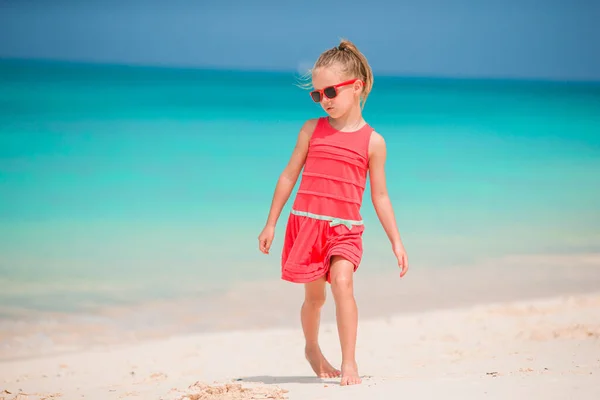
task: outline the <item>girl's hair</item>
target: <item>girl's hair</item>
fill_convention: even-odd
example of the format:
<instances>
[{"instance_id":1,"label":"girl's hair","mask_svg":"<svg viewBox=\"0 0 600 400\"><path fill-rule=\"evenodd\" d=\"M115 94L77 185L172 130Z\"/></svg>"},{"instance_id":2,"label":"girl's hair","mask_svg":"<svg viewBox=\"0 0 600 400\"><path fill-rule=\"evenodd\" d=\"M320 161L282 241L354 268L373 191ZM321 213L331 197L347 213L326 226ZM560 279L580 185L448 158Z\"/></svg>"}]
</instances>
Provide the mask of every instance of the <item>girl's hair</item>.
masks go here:
<instances>
[{"instance_id":1,"label":"girl's hair","mask_svg":"<svg viewBox=\"0 0 600 400\"><path fill-rule=\"evenodd\" d=\"M316 61L312 70L308 71L306 78L311 74L313 70L323 67L339 66L343 74L357 78L363 82L362 103L363 107L372 88L374 80L373 74L370 66L366 58L350 40L342 39L339 45L323 52Z\"/></svg>"}]
</instances>

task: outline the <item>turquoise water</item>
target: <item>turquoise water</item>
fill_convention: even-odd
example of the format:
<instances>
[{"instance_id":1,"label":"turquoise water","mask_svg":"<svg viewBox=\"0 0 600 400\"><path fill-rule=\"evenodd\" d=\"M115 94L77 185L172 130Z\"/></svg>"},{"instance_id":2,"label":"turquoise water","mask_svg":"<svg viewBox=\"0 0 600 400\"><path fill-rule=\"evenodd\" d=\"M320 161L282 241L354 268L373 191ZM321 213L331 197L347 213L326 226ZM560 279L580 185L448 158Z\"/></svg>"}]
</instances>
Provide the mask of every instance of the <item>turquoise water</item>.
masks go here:
<instances>
[{"instance_id":1,"label":"turquoise water","mask_svg":"<svg viewBox=\"0 0 600 400\"><path fill-rule=\"evenodd\" d=\"M0 61L0 301L4 304L53 309L195 294L247 280L278 279L281 242L290 201L282 213L272 256L259 254L256 239L266 218L275 183L293 148L299 127L305 119L325 115L298 86L295 74L191 70L13 61ZM390 194L413 269L479 263L517 254L562 254L600 251L600 84L464 80L414 79L376 76L374 89L365 108L365 118L386 138L388 149L387 175ZM365 260L360 273L373 273L397 267L385 235L378 222L367 192L363 215L366 221Z\"/></svg>"}]
</instances>

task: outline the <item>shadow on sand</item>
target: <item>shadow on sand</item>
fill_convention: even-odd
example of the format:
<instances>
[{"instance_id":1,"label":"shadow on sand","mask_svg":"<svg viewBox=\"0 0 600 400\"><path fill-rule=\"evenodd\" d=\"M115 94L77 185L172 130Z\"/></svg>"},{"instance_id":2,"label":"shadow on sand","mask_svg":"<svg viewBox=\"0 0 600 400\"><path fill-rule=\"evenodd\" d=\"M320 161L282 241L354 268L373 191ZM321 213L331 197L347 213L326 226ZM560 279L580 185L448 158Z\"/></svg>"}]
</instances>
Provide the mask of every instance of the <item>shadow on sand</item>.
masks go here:
<instances>
[{"instance_id":1,"label":"shadow on sand","mask_svg":"<svg viewBox=\"0 0 600 400\"><path fill-rule=\"evenodd\" d=\"M306 376L250 376L246 377L241 377L234 380L234 382L249 382L253 383L276 384L294 383L307 384L328 384L335 385L339 384L339 378L338 380L322 378Z\"/></svg>"}]
</instances>

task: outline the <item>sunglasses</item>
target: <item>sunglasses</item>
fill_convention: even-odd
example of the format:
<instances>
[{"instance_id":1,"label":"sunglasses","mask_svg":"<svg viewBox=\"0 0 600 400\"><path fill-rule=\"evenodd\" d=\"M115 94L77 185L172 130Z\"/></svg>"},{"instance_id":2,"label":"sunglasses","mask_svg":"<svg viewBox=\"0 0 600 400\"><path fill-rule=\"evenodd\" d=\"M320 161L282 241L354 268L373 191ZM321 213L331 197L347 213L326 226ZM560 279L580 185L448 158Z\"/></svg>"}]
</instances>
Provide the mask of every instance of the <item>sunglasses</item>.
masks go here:
<instances>
[{"instance_id":1,"label":"sunglasses","mask_svg":"<svg viewBox=\"0 0 600 400\"><path fill-rule=\"evenodd\" d=\"M338 94L337 88L344 86L349 85L357 81L359 79L354 79L345 81L332 86L329 86L319 90L315 90L310 92L311 97L314 102L318 103L322 100L324 96L330 99L335 98Z\"/></svg>"}]
</instances>

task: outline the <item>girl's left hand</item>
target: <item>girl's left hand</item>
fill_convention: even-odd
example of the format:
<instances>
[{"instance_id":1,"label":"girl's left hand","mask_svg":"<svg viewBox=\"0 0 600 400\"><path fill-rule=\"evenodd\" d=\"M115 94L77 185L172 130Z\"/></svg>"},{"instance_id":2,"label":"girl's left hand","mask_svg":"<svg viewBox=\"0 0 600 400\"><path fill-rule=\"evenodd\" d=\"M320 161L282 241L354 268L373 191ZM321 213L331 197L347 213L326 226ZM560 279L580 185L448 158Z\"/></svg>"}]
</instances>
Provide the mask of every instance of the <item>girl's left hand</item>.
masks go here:
<instances>
[{"instance_id":1,"label":"girl's left hand","mask_svg":"<svg viewBox=\"0 0 600 400\"><path fill-rule=\"evenodd\" d=\"M401 269L400 277L402 278L407 272L409 267L408 263L408 259L406 251L402 243L401 244L394 246L393 250L396 257L398 261L398 264Z\"/></svg>"}]
</instances>

